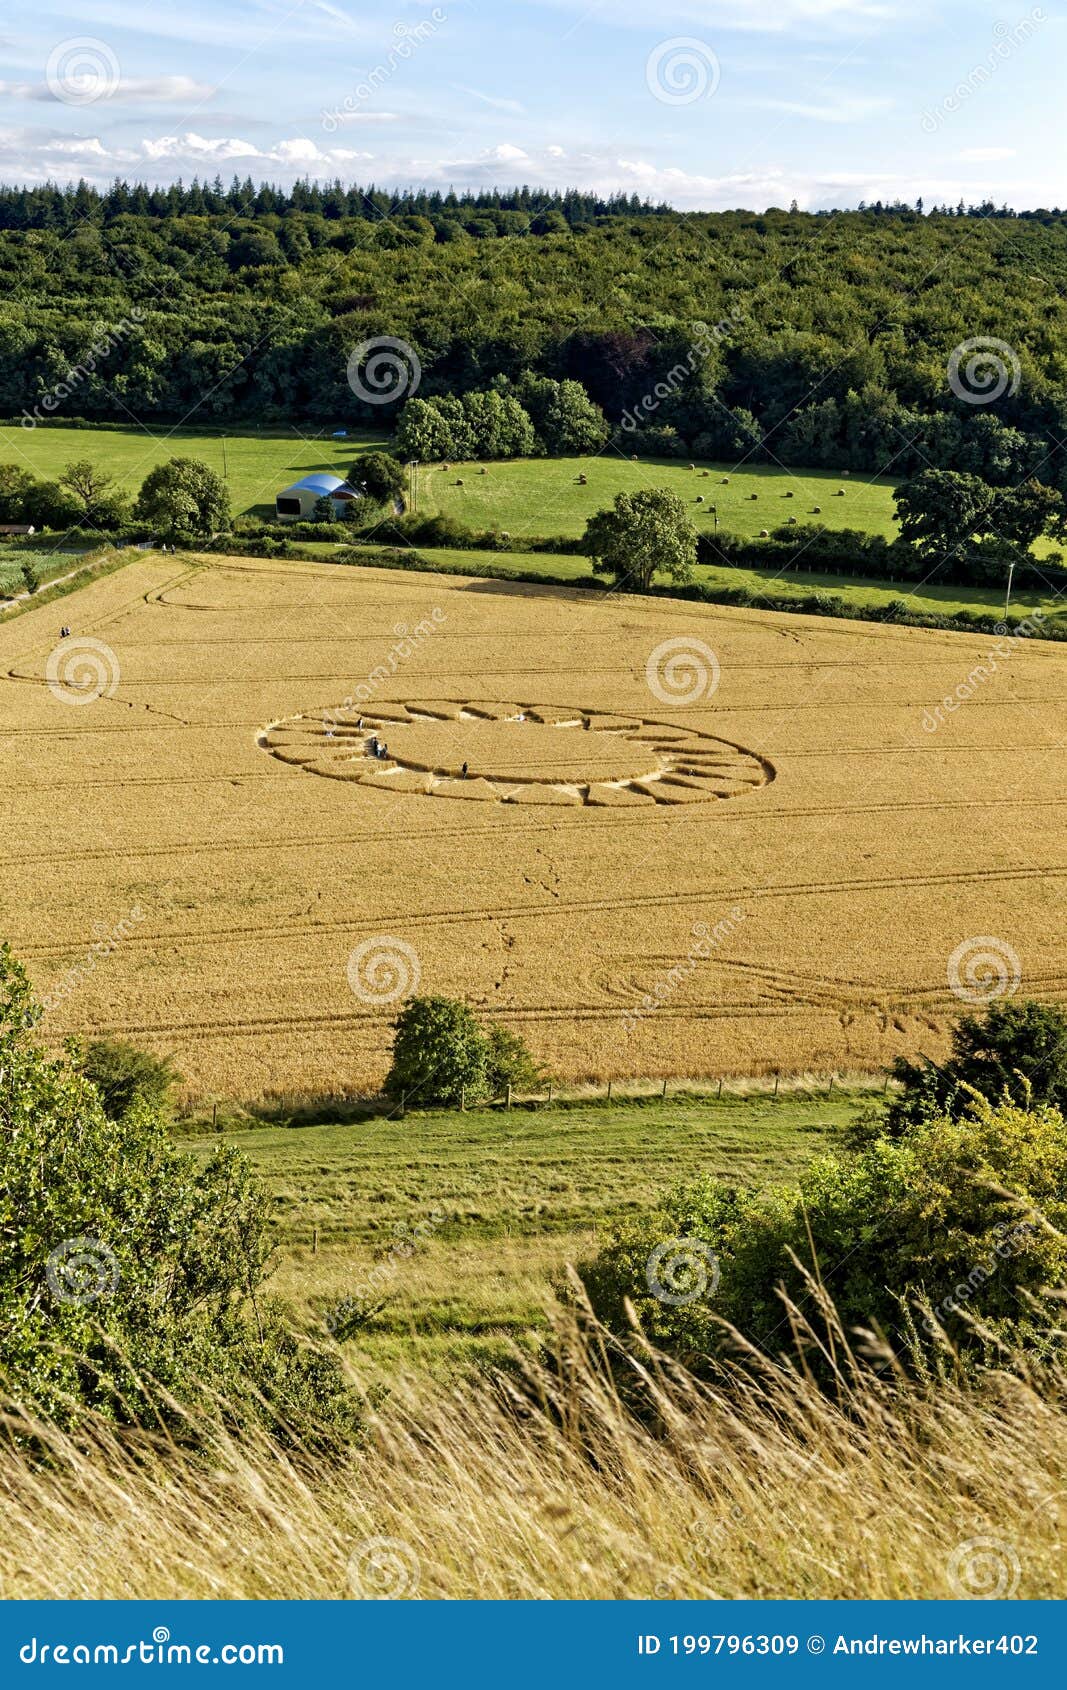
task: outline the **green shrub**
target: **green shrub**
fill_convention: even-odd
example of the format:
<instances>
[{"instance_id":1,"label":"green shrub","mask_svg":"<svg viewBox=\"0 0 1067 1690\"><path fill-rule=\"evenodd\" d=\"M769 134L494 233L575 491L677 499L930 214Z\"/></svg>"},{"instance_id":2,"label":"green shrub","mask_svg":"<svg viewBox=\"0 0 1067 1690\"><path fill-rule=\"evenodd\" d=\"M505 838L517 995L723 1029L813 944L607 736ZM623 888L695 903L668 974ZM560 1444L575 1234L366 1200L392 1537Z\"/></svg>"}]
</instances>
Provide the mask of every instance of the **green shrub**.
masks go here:
<instances>
[{"instance_id":1,"label":"green shrub","mask_svg":"<svg viewBox=\"0 0 1067 1690\"><path fill-rule=\"evenodd\" d=\"M397 1017L392 1064L385 1085L387 1095L422 1105L456 1105L466 1098L482 1097L487 1089L487 1043L473 1012L462 1002L441 996L412 997Z\"/></svg>"},{"instance_id":2,"label":"green shrub","mask_svg":"<svg viewBox=\"0 0 1067 1690\"><path fill-rule=\"evenodd\" d=\"M1047 1102L1063 1110L1067 1105L1067 1014L1059 1007L1025 999L1003 998L990 1003L983 1014L964 1015L953 1029L950 1058L941 1066L925 1059L916 1063L898 1057L892 1072L904 1090L888 1106L883 1128L893 1136L939 1112L958 1117L969 1111L975 1091L994 1104L1006 1096L1018 1102Z\"/></svg>"},{"instance_id":3,"label":"green shrub","mask_svg":"<svg viewBox=\"0 0 1067 1690\"><path fill-rule=\"evenodd\" d=\"M510 1088L515 1091L528 1091L534 1088L543 1077L540 1065L536 1062L521 1036L509 1031L497 1023L491 1023L486 1030L487 1054L486 1082L489 1096L498 1098Z\"/></svg>"},{"instance_id":4,"label":"green shrub","mask_svg":"<svg viewBox=\"0 0 1067 1690\"><path fill-rule=\"evenodd\" d=\"M169 1115L171 1110L171 1094L180 1077L168 1058L157 1057L124 1041L104 1039L90 1042L78 1061L79 1070L95 1085L109 1119L120 1120L136 1102L144 1103L162 1115Z\"/></svg>"},{"instance_id":5,"label":"green shrub","mask_svg":"<svg viewBox=\"0 0 1067 1690\"><path fill-rule=\"evenodd\" d=\"M522 1039L494 1023L483 1029L472 1010L462 1002L441 996L413 997L402 1010L396 1023L392 1066L385 1082L386 1095L418 1105L453 1105L502 1096L509 1084L515 1089L526 1089L540 1079L540 1070Z\"/></svg>"},{"instance_id":6,"label":"green shrub","mask_svg":"<svg viewBox=\"0 0 1067 1690\"><path fill-rule=\"evenodd\" d=\"M1067 1273L1067 1125L1058 1110L978 1103L963 1120L942 1116L911 1128L898 1139L880 1138L853 1159L823 1158L810 1167L797 1187L753 1193L708 1180L679 1193L660 1209L625 1226L580 1273L595 1315L620 1336L630 1328L629 1303L649 1338L699 1372L715 1371L715 1358L737 1343L726 1336L724 1322L766 1355L791 1354L797 1340L783 1294L818 1326L815 1282L822 1286L847 1333L878 1331L913 1368L928 1365L945 1334L967 1364L998 1363L1008 1349L1048 1356L1055 1340L1043 1291L1063 1285ZM817 1373L825 1361L817 1351L808 1359Z\"/></svg>"},{"instance_id":7,"label":"green shrub","mask_svg":"<svg viewBox=\"0 0 1067 1690\"><path fill-rule=\"evenodd\" d=\"M198 1159L176 1151L161 1111L146 1095L136 1096L118 1120L107 1115L96 1088L70 1061L50 1059L33 1039L38 1013L25 973L4 944L0 959L0 1392L66 1424L89 1408L117 1421L153 1424L177 1416L173 1405L223 1412L236 1426L262 1419L276 1434L291 1430L302 1436L344 1435L355 1425L353 1402L335 1357L300 1345L288 1329L282 1309L262 1297L268 1267L267 1204L245 1161L230 1149Z\"/></svg>"}]
</instances>

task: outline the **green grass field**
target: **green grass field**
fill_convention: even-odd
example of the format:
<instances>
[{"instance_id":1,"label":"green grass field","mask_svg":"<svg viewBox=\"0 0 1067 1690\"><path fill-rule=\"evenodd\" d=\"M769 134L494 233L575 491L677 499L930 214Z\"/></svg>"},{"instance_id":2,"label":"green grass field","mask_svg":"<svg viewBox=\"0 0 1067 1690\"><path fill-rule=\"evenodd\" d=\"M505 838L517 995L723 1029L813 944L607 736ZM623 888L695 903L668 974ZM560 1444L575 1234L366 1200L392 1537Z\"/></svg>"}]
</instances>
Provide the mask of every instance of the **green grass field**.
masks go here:
<instances>
[{"instance_id":1,"label":"green grass field","mask_svg":"<svg viewBox=\"0 0 1067 1690\"><path fill-rule=\"evenodd\" d=\"M382 1307L352 1342L353 1357L373 1372L403 1359L442 1373L494 1357L544 1323L556 1281L568 1263L586 1257L613 1222L647 1208L677 1184L708 1172L749 1185L787 1179L840 1139L841 1128L871 1099L866 1091L826 1097L756 1093L749 1097L729 1096L490 1110L412 1113L402 1120L382 1118L307 1126L257 1126L225 1133L225 1140L249 1156L271 1194L279 1261L273 1284L312 1323L343 1299L360 1297L366 1274L378 1263ZM203 1153L210 1142L200 1135L185 1142Z\"/></svg>"},{"instance_id":2,"label":"green grass field","mask_svg":"<svg viewBox=\"0 0 1067 1690\"><path fill-rule=\"evenodd\" d=\"M800 523L817 521L831 528L850 527L887 536L895 535L891 482L816 471L796 473L758 464L735 471L726 466L701 463L691 470L686 461L655 459L633 460L608 449L596 457L518 460L484 465L462 464L423 466L418 475L417 507L420 514L448 514L479 530L495 525L514 536L580 536L590 515L610 504L617 492L664 486L679 494L690 507L698 532L714 531L716 513L720 528L745 537L757 537L762 529L772 531L792 516Z\"/></svg>"},{"instance_id":3,"label":"green grass field","mask_svg":"<svg viewBox=\"0 0 1067 1690\"><path fill-rule=\"evenodd\" d=\"M16 463L44 479L55 479L69 461L87 459L109 470L131 495L135 495L150 469L174 456L192 456L227 476L235 513L273 517L275 495L301 476L320 469L345 476L358 453L388 445L387 437L368 434L353 435L346 441L306 437L294 431L265 430L244 433L160 428L150 434L144 430L43 427L31 431L14 425L0 426L0 461Z\"/></svg>"},{"instance_id":4,"label":"green grass field","mask_svg":"<svg viewBox=\"0 0 1067 1690\"><path fill-rule=\"evenodd\" d=\"M1000 615L1004 607L1003 592L993 587L942 586L869 578L857 579L821 572L805 572L698 565L694 579L715 588L749 591L757 604L761 592L777 600L804 597L818 591L839 598L855 609L857 617L894 600L903 600L915 613L953 615L965 610ZM435 569L462 575L487 565L498 578L516 577L527 571L551 577L565 586L590 576L590 563L585 556L547 552L508 552L419 547L414 549ZM1038 610L1051 621L1063 622L1067 615L1067 598L1050 591L1044 593L1015 589L1010 603L1013 616ZM328 560L341 546L329 543L297 542L300 552Z\"/></svg>"},{"instance_id":5,"label":"green grass field","mask_svg":"<svg viewBox=\"0 0 1067 1690\"><path fill-rule=\"evenodd\" d=\"M722 528L748 537L776 527L792 515L801 523L813 519L814 506L821 506L820 521L831 527L852 527L887 535L894 533L891 481L845 480L831 472L792 473L757 464L732 472L729 467L700 464L694 471L679 460L633 460L608 449L596 457L522 460L481 465L424 466L418 474L418 509L421 514L448 513L477 530L495 526L514 534L580 536L588 516L611 502L617 492L652 486L669 486L689 502L698 528L714 528L714 505ZM133 494L152 467L176 454L197 457L228 478L235 514L273 515L274 496L298 477L319 469L345 475L358 453L389 445L387 437L363 433L342 442L276 430L227 433L188 429L160 430L42 427L32 431L11 425L0 427L0 460L20 464L42 478L55 479L70 460L89 459L107 468ZM587 486L578 485L579 474L587 475Z\"/></svg>"}]
</instances>

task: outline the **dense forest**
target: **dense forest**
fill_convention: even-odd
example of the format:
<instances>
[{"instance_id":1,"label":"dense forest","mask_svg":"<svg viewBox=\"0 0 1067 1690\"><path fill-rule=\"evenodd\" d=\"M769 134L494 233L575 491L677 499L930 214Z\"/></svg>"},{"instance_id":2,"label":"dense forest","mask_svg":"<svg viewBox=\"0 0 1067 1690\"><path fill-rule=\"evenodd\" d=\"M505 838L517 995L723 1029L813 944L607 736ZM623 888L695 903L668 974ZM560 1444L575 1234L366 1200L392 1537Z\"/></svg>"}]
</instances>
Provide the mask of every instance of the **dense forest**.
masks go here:
<instances>
[{"instance_id":1,"label":"dense forest","mask_svg":"<svg viewBox=\"0 0 1067 1690\"><path fill-rule=\"evenodd\" d=\"M683 214L637 202L545 193L392 196L374 191L302 184L290 191L221 184L154 190L119 183L103 195L87 187L0 190L0 413L16 420L62 389L45 413L59 420L195 419L202 423L392 424L398 407L361 402L346 379L352 349L379 335L408 341L422 363L420 398L475 392L531 373L580 383L630 448L909 474L933 465L968 470L1000 485L1038 472L1042 481L1067 487L1067 301L1067 219L1057 211L1020 216L991 207L945 210L880 206L830 215L786 211ZM975 403L946 379L952 349L981 336L1003 343L1004 380L995 404Z\"/></svg>"}]
</instances>

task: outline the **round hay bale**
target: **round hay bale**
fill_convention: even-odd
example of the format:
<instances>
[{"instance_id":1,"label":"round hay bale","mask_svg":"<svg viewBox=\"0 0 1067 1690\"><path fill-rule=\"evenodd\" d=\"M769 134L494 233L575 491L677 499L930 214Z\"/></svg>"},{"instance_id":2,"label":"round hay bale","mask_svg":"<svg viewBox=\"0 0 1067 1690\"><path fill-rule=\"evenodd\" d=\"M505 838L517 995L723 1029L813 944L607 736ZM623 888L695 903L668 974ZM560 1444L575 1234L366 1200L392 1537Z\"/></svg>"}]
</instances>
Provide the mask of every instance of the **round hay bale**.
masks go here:
<instances>
[{"instance_id":1,"label":"round hay bale","mask_svg":"<svg viewBox=\"0 0 1067 1690\"><path fill-rule=\"evenodd\" d=\"M727 476L723 477L720 484L723 485L729 485L731 479Z\"/></svg>"},{"instance_id":2,"label":"round hay bale","mask_svg":"<svg viewBox=\"0 0 1067 1690\"><path fill-rule=\"evenodd\" d=\"M697 494L695 502L701 503L705 502L704 500L704 496Z\"/></svg>"},{"instance_id":3,"label":"round hay bale","mask_svg":"<svg viewBox=\"0 0 1067 1690\"><path fill-rule=\"evenodd\" d=\"M798 519L792 516L787 519L787 525L797 525Z\"/></svg>"},{"instance_id":4,"label":"round hay bale","mask_svg":"<svg viewBox=\"0 0 1067 1690\"><path fill-rule=\"evenodd\" d=\"M484 476L488 474L488 469L483 466L479 470L479 474Z\"/></svg>"},{"instance_id":5,"label":"round hay bale","mask_svg":"<svg viewBox=\"0 0 1067 1690\"><path fill-rule=\"evenodd\" d=\"M450 471L451 465L447 462L442 463L442 471L446 472Z\"/></svg>"},{"instance_id":6,"label":"round hay bale","mask_svg":"<svg viewBox=\"0 0 1067 1690\"><path fill-rule=\"evenodd\" d=\"M769 531L765 529L761 529L759 536L761 538L769 538Z\"/></svg>"},{"instance_id":7,"label":"round hay bale","mask_svg":"<svg viewBox=\"0 0 1067 1690\"><path fill-rule=\"evenodd\" d=\"M821 514L821 507L817 505L814 507L812 507L812 514Z\"/></svg>"},{"instance_id":8,"label":"round hay bale","mask_svg":"<svg viewBox=\"0 0 1067 1690\"><path fill-rule=\"evenodd\" d=\"M795 495L792 490L787 490L783 496L787 499L792 499Z\"/></svg>"},{"instance_id":9,"label":"round hay bale","mask_svg":"<svg viewBox=\"0 0 1067 1690\"><path fill-rule=\"evenodd\" d=\"M464 486L463 478L457 478L455 482L455 486Z\"/></svg>"},{"instance_id":10,"label":"round hay bale","mask_svg":"<svg viewBox=\"0 0 1067 1690\"><path fill-rule=\"evenodd\" d=\"M842 497L846 496L844 487L837 489L835 496Z\"/></svg>"},{"instance_id":11,"label":"round hay bale","mask_svg":"<svg viewBox=\"0 0 1067 1690\"><path fill-rule=\"evenodd\" d=\"M758 500L758 494L754 492L750 496L750 500L754 502Z\"/></svg>"}]
</instances>

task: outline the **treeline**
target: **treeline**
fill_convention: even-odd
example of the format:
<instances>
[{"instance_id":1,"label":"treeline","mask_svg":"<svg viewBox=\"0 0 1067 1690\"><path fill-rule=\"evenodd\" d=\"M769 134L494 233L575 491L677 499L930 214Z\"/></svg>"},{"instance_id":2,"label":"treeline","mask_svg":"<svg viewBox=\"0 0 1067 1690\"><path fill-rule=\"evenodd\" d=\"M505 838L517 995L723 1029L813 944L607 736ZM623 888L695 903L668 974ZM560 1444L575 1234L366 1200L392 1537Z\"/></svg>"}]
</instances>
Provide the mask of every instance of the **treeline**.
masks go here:
<instances>
[{"instance_id":1,"label":"treeline","mask_svg":"<svg viewBox=\"0 0 1067 1690\"><path fill-rule=\"evenodd\" d=\"M621 193L605 197L576 190L560 191L523 186L509 191L487 190L463 192L415 189L393 192L373 186L345 186L339 179L329 184L303 180L288 188L233 178L227 188L217 175L213 182L153 186L117 180L105 191L82 181L62 187L54 182L30 187L0 186L0 229L47 229L68 231L87 222L105 224L129 215L162 221L181 216L227 216L235 213L246 218L311 215L334 221L349 217L371 221L405 215L456 220L465 226L471 219L480 219L472 233L505 233L508 226L495 224L495 213L514 214L529 221L546 216L558 216L564 225L579 227L603 216L642 216L670 214L670 207Z\"/></svg>"},{"instance_id":2,"label":"treeline","mask_svg":"<svg viewBox=\"0 0 1067 1690\"><path fill-rule=\"evenodd\" d=\"M519 196L428 196L418 212L390 199L373 218L313 200L260 211L243 196L237 209L151 213L108 199L78 187L85 216L66 228L0 227L0 414L34 421L163 419L392 427L410 390L399 386L394 402L374 404L354 393L347 374L353 349L382 336L405 341L420 360L419 401L462 397L531 375L579 384L627 451L914 475L927 466L963 469L999 486L1035 475L1054 486L1067 486L1067 365L1067 229L1063 221L870 210L823 217L791 212L698 214L597 211L572 226L566 205L543 212L502 202ZM998 342L976 395L947 380L952 351L981 336ZM60 190L8 190L8 214L21 216L19 196ZM559 216L560 228L537 235L538 218Z\"/></svg>"}]
</instances>

